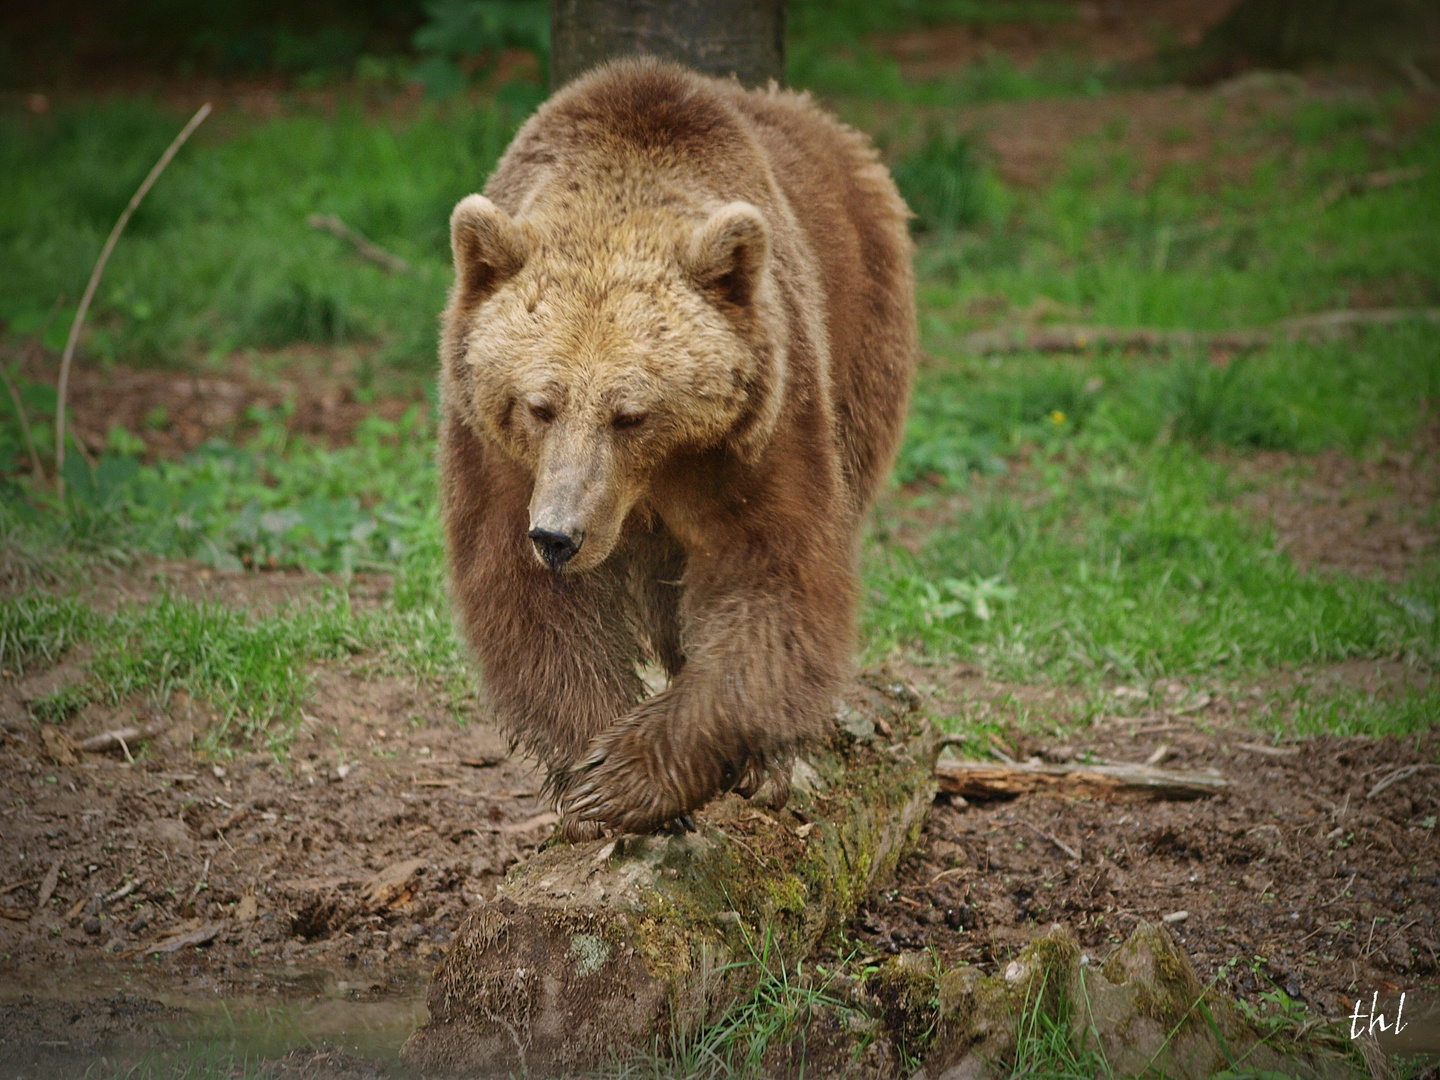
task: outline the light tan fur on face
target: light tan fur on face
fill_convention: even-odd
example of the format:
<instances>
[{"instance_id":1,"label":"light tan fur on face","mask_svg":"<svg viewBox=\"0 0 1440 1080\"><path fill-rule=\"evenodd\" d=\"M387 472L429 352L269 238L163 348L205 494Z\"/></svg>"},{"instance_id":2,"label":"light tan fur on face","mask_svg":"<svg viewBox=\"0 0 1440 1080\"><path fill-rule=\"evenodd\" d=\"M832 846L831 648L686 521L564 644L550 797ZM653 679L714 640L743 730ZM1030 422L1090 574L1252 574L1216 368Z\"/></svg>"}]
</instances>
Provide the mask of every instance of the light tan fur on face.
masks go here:
<instances>
[{"instance_id":1,"label":"light tan fur on face","mask_svg":"<svg viewBox=\"0 0 1440 1080\"><path fill-rule=\"evenodd\" d=\"M652 473L679 452L702 452L724 441L747 409L758 414L741 445L753 449L774 428L783 391L783 348L775 348L770 328L784 317L763 315L775 306L767 265L768 229L756 208L740 202L721 206L704 220L660 212L619 218L596 207L592 234L581 238L584 259L568 255L576 243L569 209L558 228L537 205L523 228L483 196L471 196L457 207L452 224L458 279L483 281L464 343L463 368L455 372L468 423L534 474L530 525L584 533L584 544L565 572L589 570L609 556L628 513L644 499Z\"/></svg>"},{"instance_id":2,"label":"light tan fur on face","mask_svg":"<svg viewBox=\"0 0 1440 1080\"><path fill-rule=\"evenodd\" d=\"M748 91L650 60L606 66L559 92L521 129L484 190L457 205L451 224L457 274L442 330L442 495L457 606L480 661L489 700L509 732L544 760L574 836L592 822L632 831L652 831L734 785L750 793L823 730L852 653L856 544L861 517L893 456L903 421L914 357L914 314L905 208L867 142L796 94ZM547 567L526 535L532 530L584 538L560 573ZM659 661L672 677L668 689L646 699L635 665Z\"/></svg>"}]
</instances>

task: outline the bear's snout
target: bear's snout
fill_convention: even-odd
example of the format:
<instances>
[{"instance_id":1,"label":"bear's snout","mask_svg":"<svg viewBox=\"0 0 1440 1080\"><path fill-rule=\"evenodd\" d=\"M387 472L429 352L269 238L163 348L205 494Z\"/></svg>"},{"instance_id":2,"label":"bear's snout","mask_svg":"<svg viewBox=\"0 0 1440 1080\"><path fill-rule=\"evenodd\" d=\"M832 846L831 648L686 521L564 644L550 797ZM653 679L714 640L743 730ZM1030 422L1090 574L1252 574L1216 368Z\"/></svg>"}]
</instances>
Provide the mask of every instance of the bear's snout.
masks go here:
<instances>
[{"instance_id":1,"label":"bear's snout","mask_svg":"<svg viewBox=\"0 0 1440 1080\"><path fill-rule=\"evenodd\" d=\"M584 539L584 532L569 533L553 531L543 528L537 527L531 529L528 535L542 559L553 570L559 570L579 551Z\"/></svg>"}]
</instances>

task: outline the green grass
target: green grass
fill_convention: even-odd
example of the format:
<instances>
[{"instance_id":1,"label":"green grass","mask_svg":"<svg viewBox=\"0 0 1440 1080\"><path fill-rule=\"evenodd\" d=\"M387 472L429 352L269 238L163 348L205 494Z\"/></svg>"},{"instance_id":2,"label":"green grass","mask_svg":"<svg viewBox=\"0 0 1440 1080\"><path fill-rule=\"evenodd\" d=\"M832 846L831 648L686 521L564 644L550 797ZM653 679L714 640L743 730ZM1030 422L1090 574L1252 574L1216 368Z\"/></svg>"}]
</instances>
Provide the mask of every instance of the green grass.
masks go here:
<instances>
[{"instance_id":1,"label":"green grass","mask_svg":"<svg viewBox=\"0 0 1440 1080\"><path fill-rule=\"evenodd\" d=\"M1382 582L1300 573L1261 526L1235 508L1246 487L1230 466L1204 454L1217 447L1313 450L1337 445L1360 453L1386 439L1407 439L1440 391L1440 360L1432 328L1416 325L1372 331L1357 341L1321 346L1282 345L1222 370L1191 356L1162 361L1025 359L955 363L922 376L896 474L913 487L883 510L867 559L866 639L874 656L899 648L976 660L1010 679L1121 680L1212 674L1233 678L1270 668L1400 653L1429 668L1440 656L1440 634L1434 618L1440 583L1432 569L1397 589ZM890 531L918 512L932 523L918 543L897 543Z\"/></svg>"},{"instance_id":2,"label":"green grass","mask_svg":"<svg viewBox=\"0 0 1440 1080\"><path fill-rule=\"evenodd\" d=\"M240 348L356 341L379 347L378 363L428 369L434 354L434 320L449 280L448 213L458 199L480 187L527 109L502 104L426 106L403 122L369 119L356 101L330 116L303 111L261 123L231 113L210 121L182 151L139 208L107 269L88 323L82 356L86 362L194 361ZM0 202L0 315L17 334L37 330L58 296L67 298L45 341L58 349L105 235L137 185L183 121L179 115L141 101L121 99L36 118L7 117L0 125L0 165L8 179ZM411 274L392 275L355 257L340 240L307 226L307 214L331 213L412 263Z\"/></svg>"},{"instance_id":3,"label":"green grass","mask_svg":"<svg viewBox=\"0 0 1440 1080\"><path fill-rule=\"evenodd\" d=\"M943 350L945 331L966 327L972 301L1002 296L1019 309L1041 298L1078 309L1085 321L1108 325L1217 329L1258 324L1301 313L1350 306L1352 296L1365 290L1379 292L1397 306L1440 304L1440 132L1433 123L1398 150L1382 151L1351 122L1343 103L1310 106L1335 118L1336 127L1320 140L1308 141L1305 109L1254 129L1224 149L1253 156L1241 179L1218 175L1202 165L1168 165L1137 191L1140 167L1125 146L1102 133L1077 145L1055 182L1041 192L1020 192L1005 226L978 230L920 253L926 330ZM1379 168L1424 167L1419 180L1321 205L1332 184ZM1390 110L1377 100L1370 111L1384 120Z\"/></svg>"},{"instance_id":4,"label":"green grass","mask_svg":"<svg viewBox=\"0 0 1440 1080\"><path fill-rule=\"evenodd\" d=\"M423 564L408 572L413 560L400 568L392 602L372 612L353 609L343 591L325 588L314 601L293 603L277 613L250 613L234 607L163 594L145 605L125 605L112 615L98 613L76 599L31 592L0 599L0 663L18 675L26 665L55 663L72 647L88 647L78 676L31 703L32 716L43 722L60 722L89 703L133 704L145 712L164 712L171 695L180 689L214 709L217 719L204 734L204 743L212 752L225 753L234 747L263 746L282 757L297 729L314 664L346 658L362 669L419 680L449 695L452 710L460 720L472 688L449 619L448 605L437 578L438 553L428 552Z\"/></svg>"}]
</instances>

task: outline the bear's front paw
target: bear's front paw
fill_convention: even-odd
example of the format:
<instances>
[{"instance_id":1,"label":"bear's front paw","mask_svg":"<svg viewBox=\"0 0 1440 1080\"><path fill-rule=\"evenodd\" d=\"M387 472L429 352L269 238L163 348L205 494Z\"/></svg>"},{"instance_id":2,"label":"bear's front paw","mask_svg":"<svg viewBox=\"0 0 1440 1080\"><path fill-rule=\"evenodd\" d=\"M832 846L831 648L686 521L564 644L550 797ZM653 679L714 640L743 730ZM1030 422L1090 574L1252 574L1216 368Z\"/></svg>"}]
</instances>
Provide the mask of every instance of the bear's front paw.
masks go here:
<instances>
[{"instance_id":1,"label":"bear's front paw","mask_svg":"<svg viewBox=\"0 0 1440 1080\"><path fill-rule=\"evenodd\" d=\"M654 739L646 736L637 724L620 724L594 739L592 752L572 773L573 780L565 800L564 814L583 820L596 821L620 832L647 834L661 830L682 832L694 829L688 814L715 792L682 792L663 774Z\"/></svg>"}]
</instances>

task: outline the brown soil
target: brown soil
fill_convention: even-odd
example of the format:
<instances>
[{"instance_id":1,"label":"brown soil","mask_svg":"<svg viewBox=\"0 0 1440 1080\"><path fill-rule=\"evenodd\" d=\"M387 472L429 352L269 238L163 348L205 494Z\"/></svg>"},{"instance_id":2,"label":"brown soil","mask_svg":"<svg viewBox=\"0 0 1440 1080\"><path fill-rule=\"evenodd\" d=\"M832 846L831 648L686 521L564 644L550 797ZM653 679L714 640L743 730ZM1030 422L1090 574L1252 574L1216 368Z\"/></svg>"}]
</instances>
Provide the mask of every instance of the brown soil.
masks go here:
<instances>
[{"instance_id":1,"label":"brown soil","mask_svg":"<svg viewBox=\"0 0 1440 1080\"><path fill-rule=\"evenodd\" d=\"M413 388L389 387L387 395L371 397L359 391L352 369L359 361L354 349L292 349L268 358L275 371L256 372L252 363L238 354L215 369L134 368L123 365L104 367L80 361L72 367L68 395L75 433L93 457L103 453L111 428L122 427L145 442L147 458L176 458L214 437L241 442L258 429L256 411L290 410L286 422L289 432L332 445L351 441L360 422L371 415L397 422L411 407L427 408L417 379ZM30 342L15 350L22 356L24 377L54 385L58 376L58 357L38 355Z\"/></svg>"},{"instance_id":2,"label":"brown soil","mask_svg":"<svg viewBox=\"0 0 1440 1080\"><path fill-rule=\"evenodd\" d=\"M1319 568L1366 578L1378 576L1395 583L1403 579L1440 537L1440 424L1431 424L1408 450L1387 452L1361 461L1334 450L1309 458L1270 451L1236 462L1244 475L1263 484L1260 491L1244 500L1245 507L1273 526L1279 544L1302 569Z\"/></svg>"},{"instance_id":3,"label":"brown soil","mask_svg":"<svg viewBox=\"0 0 1440 1080\"><path fill-rule=\"evenodd\" d=\"M540 776L529 761L510 757L500 735L484 724L461 725L441 696L395 679L338 666L318 670L301 732L286 764L258 752L227 759L201 754L194 740L214 718L181 694L171 696L167 733L133 750L133 764L119 754L68 754L18 713L18 701L56 682L56 671L7 680L0 757L0 957L0 983L15 989L44 987L55 971L92 972L106 984L164 986L167 997L295 995L315 981L342 979L370 994L413 984L443 950L466 909L491 893L505 871L547 837L556 818L540 798ZM61 729L74 741L132 719L129 714L84 712ZM88 1020L78 1028L103 1036L112 1028ZM87 1001L88 1016L106 1013L103 1001ZM54 886L45 905L36 907L48 880ZM2 1021L27 1031L20 1016ZM73 1001L73 988L55 991Z\"/></svg>"},{"instance_id":4,"label":"brown soil","mask_svg":"<svg viewBox=\"0 0 1440 1080\"><path fill-rule=\"evenodd\" d=\"M1012 755L1055 761L1083 758L1142 763L1165 746L1164 767L1187 771L1216 770L1230 782L1224 794L1207 800L1120 805L1039 795L974 805L940 799L918 851L902 868L897 887L866 907L852 928L856 941L877 954L932 947L945 964L967 962L1001 968L1038 929L1057 921L1074 931L1093 958L1103 959L1139 922L1187 912L1169 925L1206 982L1219 975L1222 990L1253 999L1278 987L1330 1019L1348 1014L1357 994L1404 990L1434 999L1440 984L1440 851L1434 838L1440 797L1440 731L1404 739L1314 738L1274 747L1245 723L1265 705L1259 689L1233 697L1187 692L1177 685L1152 697L1118 687L1112 706L1137 715L1106 717L1073 735L1044 742L1015 730L1007 744ZM1067 691L985 685L977 677L951 671L944 693L970 717L1023 713L1064 724L1074 705ZM1343 682L1395 684L1394 672L1345 671L1330 674Z\"/></svg>"}]
</instances>

